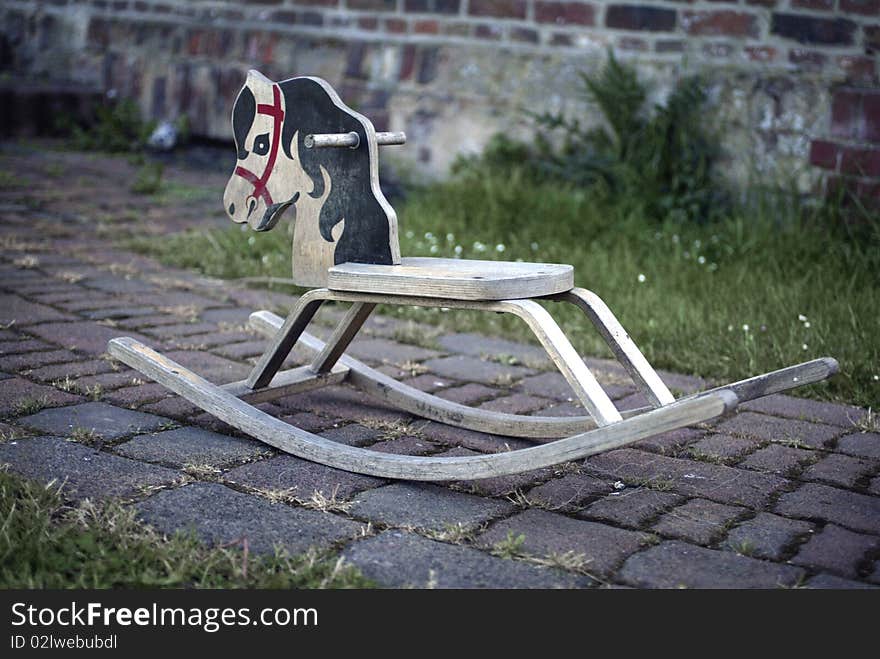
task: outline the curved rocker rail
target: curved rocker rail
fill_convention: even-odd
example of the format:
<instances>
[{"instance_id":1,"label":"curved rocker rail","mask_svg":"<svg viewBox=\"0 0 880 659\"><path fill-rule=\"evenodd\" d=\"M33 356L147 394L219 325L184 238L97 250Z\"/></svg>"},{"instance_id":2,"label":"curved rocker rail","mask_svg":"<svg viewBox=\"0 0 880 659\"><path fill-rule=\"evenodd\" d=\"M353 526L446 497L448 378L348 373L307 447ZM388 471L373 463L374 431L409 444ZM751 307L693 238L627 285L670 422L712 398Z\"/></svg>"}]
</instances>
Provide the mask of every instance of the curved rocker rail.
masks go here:
<instances>
[{"instance_id":1,"label":"curved rocker rail","mask_svg":"<svg viewBox=\"0 0 880 659\"><path fill-rule=\"evenodd\" d=\"M347 381L373 396L407 412L435 421L480 432L538 440L555 439L568 436L595 428L597 423L591 416L559 417L514 415L469 407L432 395L400 382L347 355L342 355L338 364L348 369ZM826 357L788 367L703 392L710 393L725 390L733 391L740 403L826 379L838 371L837 361ZM271 338L285 322L281 317L268 311L258 311L250 315L250 327ZM319 354L325 347L325 342L304 331L299 337L299 343ZM620 412L625 420L650 411L653 407L643 407ZM703 394L696 394L680 400L686 400Z\"/></svg>"},{"instance_id":2,"label":"curved rocker rail","mask_svg":"<svg viewBox=\"0 0 880 659\"><path fill-rule=\"evenodd\" d=\"M108 347L110 354L175 392L219 419L274 447L302 458L341 469L381 477L426 481L440 481L487 478L513 474L575 460L618 447L664 432L711 419L735 408L739 400L733 392L723 389L676 402L612 424L549 443L504 453L461 457L422 457L387 454L337 443L294 427L258 409L130 337L121 337L110 341Z\"/></svg>"}]
</instances>

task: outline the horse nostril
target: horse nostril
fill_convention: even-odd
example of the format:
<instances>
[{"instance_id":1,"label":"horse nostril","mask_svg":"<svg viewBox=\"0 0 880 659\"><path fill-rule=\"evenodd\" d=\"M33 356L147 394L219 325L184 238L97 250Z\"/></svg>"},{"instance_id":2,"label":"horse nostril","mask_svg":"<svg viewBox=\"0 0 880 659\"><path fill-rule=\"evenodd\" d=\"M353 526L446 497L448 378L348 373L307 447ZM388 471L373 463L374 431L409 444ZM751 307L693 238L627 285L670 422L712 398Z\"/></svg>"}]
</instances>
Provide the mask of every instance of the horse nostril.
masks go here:
<instances>
[{"instance_id":1,"label":"horse nostril","mask_svg":"<svg viewBox=\"0 0 880 659\"><path fill-rule=\"evenodd\" d=\"M228 210L229 215L234 215L235 211L235 207L234 203L230 203Z\"/></svg>"}]
</instances>

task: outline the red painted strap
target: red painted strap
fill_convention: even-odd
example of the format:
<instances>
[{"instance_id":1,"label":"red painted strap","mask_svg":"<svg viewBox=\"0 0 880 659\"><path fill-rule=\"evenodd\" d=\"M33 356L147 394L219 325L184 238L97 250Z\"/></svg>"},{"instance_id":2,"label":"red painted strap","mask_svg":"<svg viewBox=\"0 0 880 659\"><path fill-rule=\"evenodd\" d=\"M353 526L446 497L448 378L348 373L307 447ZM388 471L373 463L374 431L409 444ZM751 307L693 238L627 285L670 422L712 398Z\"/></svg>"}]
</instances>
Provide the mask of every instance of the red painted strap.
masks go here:
<instances>
[{"instance_id":1,"label":"red painted strap","mask_svg":"<svg viewBox=\"0 0 880 659\"><path fill-rule=\"evenodd\" d=\"M258 178L255 174L240 166L237 167L234 173L250 182L253 186L252 197L262 197L269 206L274 202L266 187L273 170L277 156L284 116L284 112L281 106L281 95L279 85L273 85L273 105L259 104L257 108L258 113L273 116L273 134L268 161L262 175Z\"/></svg>"}]
</instances>

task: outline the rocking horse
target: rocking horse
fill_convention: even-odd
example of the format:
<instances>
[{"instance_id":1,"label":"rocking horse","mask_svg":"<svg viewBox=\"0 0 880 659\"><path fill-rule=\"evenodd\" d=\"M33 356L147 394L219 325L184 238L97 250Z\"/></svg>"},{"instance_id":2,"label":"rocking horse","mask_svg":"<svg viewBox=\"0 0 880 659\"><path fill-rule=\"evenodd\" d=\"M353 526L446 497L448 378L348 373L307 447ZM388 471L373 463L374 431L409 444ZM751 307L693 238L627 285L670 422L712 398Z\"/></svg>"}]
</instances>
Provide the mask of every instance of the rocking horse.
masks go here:
<instances>
[{"instance_id":1,"label":"rocking horse","mask_svg":"<svg viewBox=\"0 0 880 659\"><path fill-rule=\"evenodd\" d=\"M234 104L232 120L238 163L225 191L223 203L230 218L261 232L272 229L285 211L294 214L293 280L307 289L286 319L264 310L252 313L249 325L272 340L246 380L217 386L134 339L126 336L109 341L110 354L226 423L278 449L329 466L374 476L427 481L476 479L513 474L578 459L731 412L739 403L829 378L839 368L834 358L821 358L676 400L603 301L591 291L575 287L571 265L430 258L400 258L396 214L381 191L378 178L378 146L406 143L403 133L377 133L369 120L345 105L326 80L302 76L277 83L252 70ZM524 416L471 408L416 390L343 353L378 303L511 313L526 321L589 415L573 417ZM528 448L487 455L444 457L394 455L341 444L292 426L256 408L252 404L344 381L350 382L376 398L423 418L472 430L542 441ZM584 312L650 403L649 407L619 411L540 301L571 302ZM350 303L349 309L325 343L304 331L321 305L327 301ZM287 370L278 370L297 342L316 353L309 365Z\"/></svg>"}]
</instances>

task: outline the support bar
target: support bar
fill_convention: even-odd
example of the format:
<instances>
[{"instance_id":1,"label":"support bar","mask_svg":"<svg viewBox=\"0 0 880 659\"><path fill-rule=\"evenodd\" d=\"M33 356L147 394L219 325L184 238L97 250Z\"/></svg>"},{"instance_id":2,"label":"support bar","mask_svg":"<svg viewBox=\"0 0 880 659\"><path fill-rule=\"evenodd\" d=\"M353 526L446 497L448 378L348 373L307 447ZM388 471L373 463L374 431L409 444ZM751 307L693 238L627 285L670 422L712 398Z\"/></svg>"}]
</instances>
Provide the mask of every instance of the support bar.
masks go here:
<instances>
[{"instance_id":1,"label":"support bar","mask_svg":"<svg viewBox=\"0 0 880 659\"><path fill-rule=\"evenodd\" d=\"M358 133L352 131L347 133L313 134L306 135L303 142L305 147L310 149L315 148L333 148L346 147L354 149L360 145L360 138ZM379 132L375 134L378 146L390 145L402 145L406 143L406 134L403 132Z\"/></svg>"}]
</instances>

